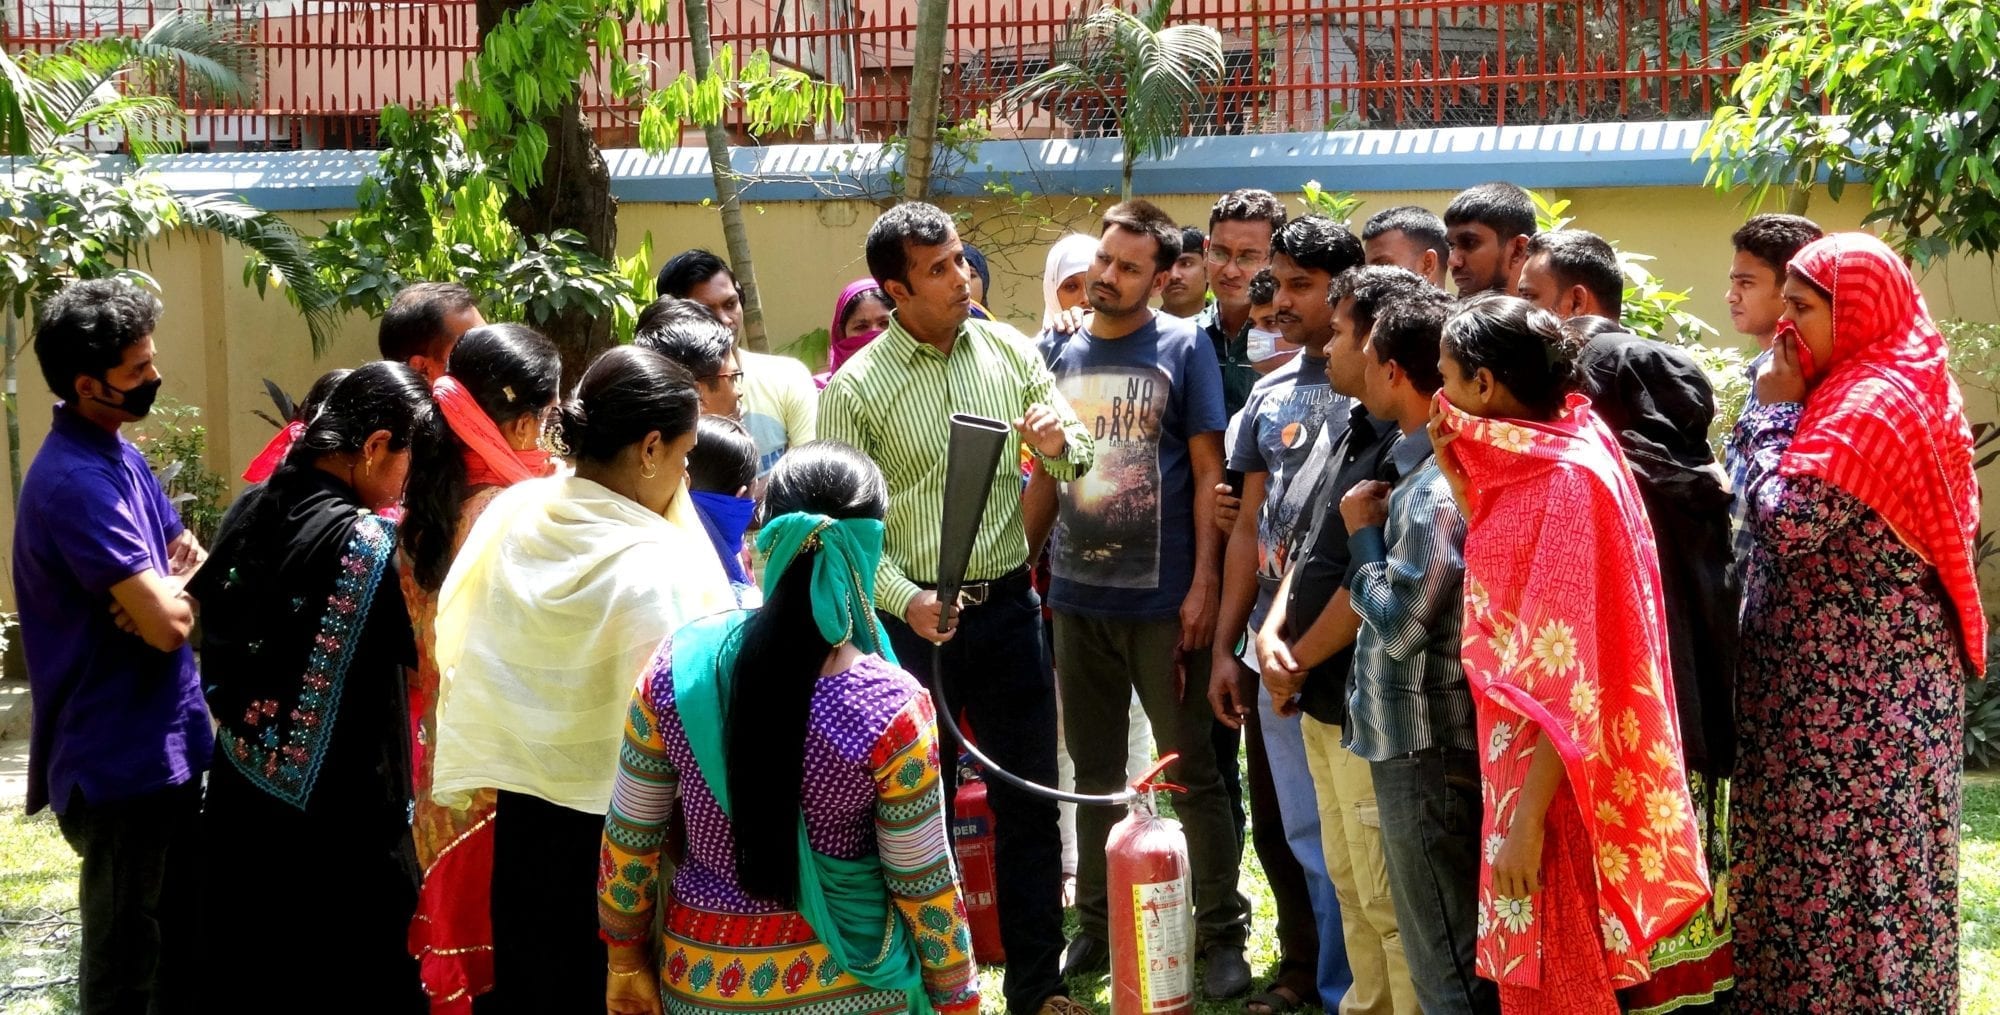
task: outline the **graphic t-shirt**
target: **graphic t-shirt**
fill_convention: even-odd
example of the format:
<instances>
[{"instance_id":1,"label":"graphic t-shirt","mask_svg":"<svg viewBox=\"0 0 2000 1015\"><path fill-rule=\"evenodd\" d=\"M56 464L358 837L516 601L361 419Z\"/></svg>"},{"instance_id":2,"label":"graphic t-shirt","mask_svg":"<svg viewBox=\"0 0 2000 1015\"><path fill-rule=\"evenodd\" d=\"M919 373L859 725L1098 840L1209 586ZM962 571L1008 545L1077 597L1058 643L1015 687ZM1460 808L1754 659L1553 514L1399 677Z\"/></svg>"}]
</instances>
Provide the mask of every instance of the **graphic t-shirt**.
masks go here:
<instances>
[{"instance_id":1,"label":"graphic t-shirt","mask_svg":"<svg viewBox=\"0 0 2000 1015\"><path fill-rule=\"evenodd\" d=\"M1257 572L1259 590L1248 621L1251 632L1262 626L1289 561L1288 549L1296 527L1311 523L1307 512L1320 470L1309 467L1317 436L1329 418L1344 419L1354 400L1334 394L1326 374L1326 358L1308 358L1302 353L1277 368L1254 386L1244 407L1230 423L1227 468L1244 473L1267 473L1265 498L1258 520ZM1255 666L1254 648L1245 637L1241 656L1247 665Z\"/></svg>"},{"instance_id":2,"label":"graphic t-shirt","mask_svg":"<svg viewBox=\"0 0 2000 1015\"><path fill-rule=\"evenodd\" d=\"M1156 619L1176 616L1192 580L1194 547L1193 476L1186 446L1191 435L1221 432L1225 426L1220 369L1207 336L1187 320L1157 314L1148 325L1121 339L1099 340L1080 330L1068 336L1046 332L1038 344L1059 388L1095 440L1096 460L1088 473L1061 488L1059 515L1050 541L1051 605L1058 610L1097 617Z\"/></svg>"}]
</instances>

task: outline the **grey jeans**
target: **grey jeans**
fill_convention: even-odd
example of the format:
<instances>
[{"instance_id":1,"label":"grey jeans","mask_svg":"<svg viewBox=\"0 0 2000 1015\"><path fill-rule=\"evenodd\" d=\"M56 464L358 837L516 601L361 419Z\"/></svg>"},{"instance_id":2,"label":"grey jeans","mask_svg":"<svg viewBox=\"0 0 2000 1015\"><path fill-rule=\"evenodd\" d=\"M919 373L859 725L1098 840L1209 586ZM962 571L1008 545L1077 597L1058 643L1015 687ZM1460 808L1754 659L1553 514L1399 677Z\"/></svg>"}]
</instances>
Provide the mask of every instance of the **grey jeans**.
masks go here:
<instances>
[{"instance_id":1,"label":"grey jeans","mask_svg":"<svg viewBox=\"0 0 2000 1015\"><path fill-rule=\"evenodd\" d=\"M1476 751L1440 747L1371 764L1393 905L1416 996L1426 1015L1493 1015L1499 1011L1497 985L1474 972L1482 813L1480 773Z\"/></svg>"},{"instance_id":2,"label":"grey jeans","mask_svg":"<svg viewBox=\"0 0 2000 1015\"><path fill-rule=\"evenodd\" d=\"M1248 935L1249 903L1237 890L1241 852L1239 834L1209 736L1216 719L1206 700L1207 651L1188 656L1187 670L1201 678L1181 678L1175 664L1181 628L1177 620L1129 620L1094 618L1057 611L1054 618L1054 656L1065 719L1066 744L1075 765L1077 791L1088 794L1114 793L1125 781L1127 708L1134 689L1151 723L1161 756L1176 751L1181 758L1166 770L1167 779L1189 790L1172 802L1188 838L1199 944L1242 947ZM1081 805L1078 810L1078 911L1082 933L1106 940L1108 918L1105 846L1111 827L1125 816L1117 808Z\"/></svg>"}]
</instances>

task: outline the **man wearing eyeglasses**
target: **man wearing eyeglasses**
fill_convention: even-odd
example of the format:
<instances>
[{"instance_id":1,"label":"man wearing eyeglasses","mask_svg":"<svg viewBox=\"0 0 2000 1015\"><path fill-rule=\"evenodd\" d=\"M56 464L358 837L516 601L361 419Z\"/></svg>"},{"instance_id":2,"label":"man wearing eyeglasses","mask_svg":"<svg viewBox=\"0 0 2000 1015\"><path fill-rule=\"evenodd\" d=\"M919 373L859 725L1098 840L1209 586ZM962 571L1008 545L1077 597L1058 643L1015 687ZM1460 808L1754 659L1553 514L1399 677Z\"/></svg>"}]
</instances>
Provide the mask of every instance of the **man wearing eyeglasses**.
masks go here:
<instances>
[{"instance_id":1,"label":"man wearing eyeglasses","mask_svg":"<svg viewBox=\"0 0 2000 1015\"><path fill-rule=\"evenodd\" d=\"M695 380L703 414L742 419L741 387L744 379L733 330L707 313L692 313L677 305L689 302L669 297L657 302L666 305L645 315L635 335L634 344L661 354L690 371Z\"/></svg>"},{"instance_id":2,"label":"man wearing eyeglasses","mask_svg":"<svg viewBox=\"0 0 2000 1015\"><path fill-rule=\"evenodd\" d=\"M1242 408L1259 374L1247 355L1250 308L1249 285L1251 278L1269 264L1273 237L1286 220L1284 207L1272 193L1259 189L1241 189L1224 195L1212 206L1205 254L1210 288L1216 299L1194 321L1212 340L1223 374L1224 408L1231 418Z\"/></svg>"}]
</instances>

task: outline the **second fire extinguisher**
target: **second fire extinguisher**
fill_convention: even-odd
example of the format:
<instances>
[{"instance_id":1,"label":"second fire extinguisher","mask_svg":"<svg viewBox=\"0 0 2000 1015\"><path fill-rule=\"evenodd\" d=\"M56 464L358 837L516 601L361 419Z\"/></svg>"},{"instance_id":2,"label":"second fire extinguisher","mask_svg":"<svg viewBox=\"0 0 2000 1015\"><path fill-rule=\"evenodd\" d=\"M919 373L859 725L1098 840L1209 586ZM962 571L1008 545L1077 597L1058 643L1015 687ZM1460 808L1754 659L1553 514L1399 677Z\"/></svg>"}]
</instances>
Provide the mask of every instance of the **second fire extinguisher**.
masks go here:
<instances>
[{"instance_id":1,"label":"second fire extinguisher","mask_svg":"<svg viewBox=\"0 0 2000 1015\"><path fill-rule=\"evenodd\" d=\"M1186 840L1179 822L1159 816L1155 798L1160 789L1182 790L1177 786L1157 781L1160 772L1178 756L1170 753L1133 784L1146 791L1131 802L1128 815L1113 828L1106 844L1113 1015L1183 1015L1194 1011L1193 974L1194 933L1190 867Z\"/></svg>"},{"instance_id":2,"label":"second fire extinguisher","mask_svg":"<svg viewBox=\"0 0 2000 1015\"><path fill-rule=\"evenodd\" d=\"M996 895L997 877L994 816L987 799L987 785L970 759L963 759L959 771L959 783L953 799L952 843L959 865L963 900L971 933L975 958L981 965L1005 963L1005 952L1000 933L1000 918Z\"/></svg>"}]
</instances>

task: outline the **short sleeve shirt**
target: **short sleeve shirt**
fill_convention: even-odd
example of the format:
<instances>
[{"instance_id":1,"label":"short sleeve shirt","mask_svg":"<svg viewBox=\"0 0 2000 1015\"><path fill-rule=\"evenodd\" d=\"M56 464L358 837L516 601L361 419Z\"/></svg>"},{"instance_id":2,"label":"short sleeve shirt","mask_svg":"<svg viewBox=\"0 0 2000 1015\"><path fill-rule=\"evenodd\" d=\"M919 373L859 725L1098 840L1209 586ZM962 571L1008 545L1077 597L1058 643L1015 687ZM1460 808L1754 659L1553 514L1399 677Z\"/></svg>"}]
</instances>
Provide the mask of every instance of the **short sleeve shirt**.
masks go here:
<instances>
[{"instance_id":1,"label":"short sleeve shirt","mask_svg":"<svg viewBox=\"0 0 2000 1015\"><path fill-rule=\"evenodd\" d=\"M1156 314L1146 326L1123 338L1101 341L1082 329L1069 335L1046 333L1038 344L1059 388L1094 440L1097 458L1089 473L1063 486L1058 518L1051 540L1051 606L1065 612L1116 619L1158 619L1176 616L1192 582L1194 545L1194 481L1187 445L1192 436L1223 431L1225 424L1221 372L1206 336L1188 320Z\"/></svg>"},{"instance_id":2,"label":"short sleeve shirt","mask_svg":"<svg viewBox=\"0 0 2000 1015\"><path fill-rule=\"evenodd\" d=\"M1314 478L1300 476L1321 427L1333 413L1343 420L1354 402L1331 391L1324 358L1293 357L1261 380L1252 389L1242 412L1232 422L1227 467L1240 472L1268 474L1264 505L1259 518L1258 576L1269 590L1283 577L1290 537L1304 515Z\"/></svg>"},{"instance_id":3,"label":"short sleeve shirt","mask_svg":"<svg viewBox=\"0 0 2000 1015\"><path fill-rule=\"evenodd\" d=\"M30 814L49 804L64 812L74 792L94 803L130 798L183 783L205 768L214 743L191 649L160 652L136 636L119 631L111 620L111 587L148 569L169 575L168 545L184 528L136 446L58 405L52 431L24 477L16 522L14 574L33 709L27 802Z\"/></svg>"},{"instance_id":4,"label":"short sleeve shirt","mask_svg":"<svg viewBox=\"0 0 2000 1015\"><path fill-rule=\"evenodd\" d=\"M786 449L815 440L818 390L806 365L789 357L739 350L739 363L744 375L742 389L743 423L757 446L759 479L766 477Z\"/></svg>"}]
</instances>

